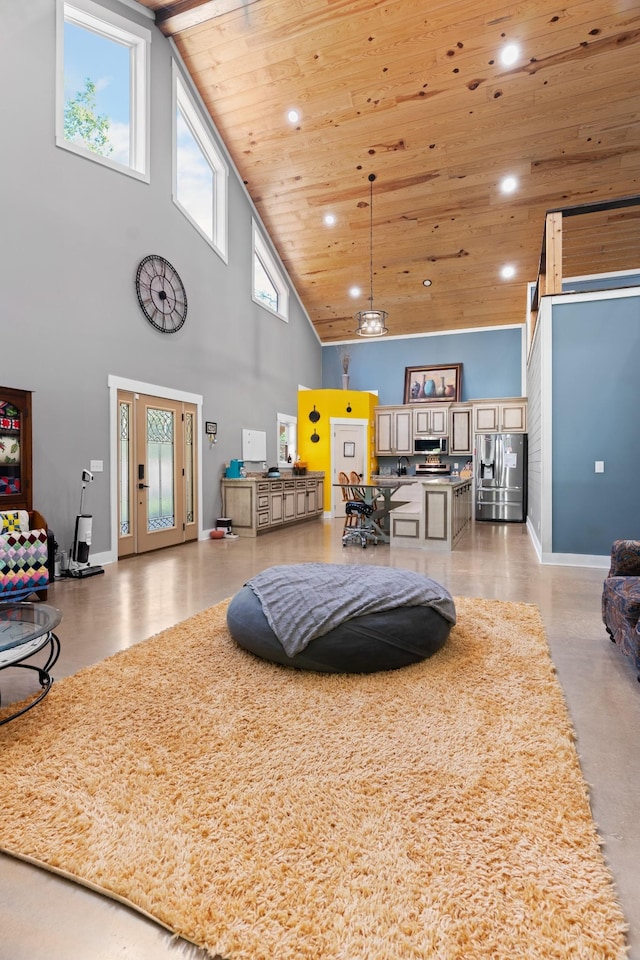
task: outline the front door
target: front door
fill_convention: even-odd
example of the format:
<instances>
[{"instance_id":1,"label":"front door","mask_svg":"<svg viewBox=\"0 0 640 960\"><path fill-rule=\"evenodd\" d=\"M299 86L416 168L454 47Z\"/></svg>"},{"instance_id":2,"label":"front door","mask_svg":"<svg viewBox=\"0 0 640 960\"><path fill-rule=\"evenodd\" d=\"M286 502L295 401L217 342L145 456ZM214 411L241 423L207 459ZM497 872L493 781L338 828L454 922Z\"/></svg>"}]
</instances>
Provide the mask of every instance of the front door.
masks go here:
<instances>
[{"instance_id":1,"label":"front door","mask_svg":"<svg viewBox=\"0 0 640 960\"><path fill-rule=\"evenodd\" d=\"M174 545L197 538L196 493L196 408L194 404L124 391L118 391L119 424L118 474L119 486L119 557Z\"/></svg>"},{"instance_id":2,"label":"front door","mask_svg":"<svg viewBox=\"0 0 640 960\"><path fill-rule=\"evenodd\" d=\"M332 484L339 483L338 474L342 471L350 477L351 473L356 472L364 481L368 478L365 474L366 424L347 422L333 424L332 471ZM332 485L332 517L345 517L343 492L340 488Z\"/></svg>"}]
</instances>

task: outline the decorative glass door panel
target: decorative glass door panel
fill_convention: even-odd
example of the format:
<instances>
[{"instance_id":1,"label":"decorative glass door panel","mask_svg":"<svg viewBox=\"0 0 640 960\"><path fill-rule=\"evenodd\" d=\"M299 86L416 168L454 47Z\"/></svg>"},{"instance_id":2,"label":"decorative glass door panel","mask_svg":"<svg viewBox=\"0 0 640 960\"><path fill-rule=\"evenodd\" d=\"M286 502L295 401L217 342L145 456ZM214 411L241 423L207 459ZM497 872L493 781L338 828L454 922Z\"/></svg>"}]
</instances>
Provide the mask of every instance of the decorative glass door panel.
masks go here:
<instances>
[{"instance_id":1,"label":"decorative glass door panel","mask_svg":"<svg viewBox=\"0 0 640 960\"><path fill-rule=\"evenodd\" d=\"M147 533L175 527L176 523L175 512L175 445L174 441L175 427L175 415L173 410L146 407L146 445Z\"/></svg>"}]
</instances>

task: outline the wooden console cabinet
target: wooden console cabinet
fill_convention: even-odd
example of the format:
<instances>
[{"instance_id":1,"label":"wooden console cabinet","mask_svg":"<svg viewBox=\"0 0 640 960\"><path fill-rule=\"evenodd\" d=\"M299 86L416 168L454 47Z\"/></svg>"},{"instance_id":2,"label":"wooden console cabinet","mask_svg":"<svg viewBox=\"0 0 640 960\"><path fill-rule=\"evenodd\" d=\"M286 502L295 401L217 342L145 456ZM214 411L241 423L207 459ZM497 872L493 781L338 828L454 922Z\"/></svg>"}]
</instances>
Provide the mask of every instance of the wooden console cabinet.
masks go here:
<instances>
[{"instance_id":1,"label":"wooden console cabinet","mask_svg":"<svg viewBox=\"0 0 640 960\"><path fill-rule=\"evenodd\" d=\"M254 477L222 480L223 514L231 519L233 533L243 537L252 537L286 526L321 517L324 511L324 473L316 473L301 477L296 476L273 479Z\"/></svg>"}]
</instances>

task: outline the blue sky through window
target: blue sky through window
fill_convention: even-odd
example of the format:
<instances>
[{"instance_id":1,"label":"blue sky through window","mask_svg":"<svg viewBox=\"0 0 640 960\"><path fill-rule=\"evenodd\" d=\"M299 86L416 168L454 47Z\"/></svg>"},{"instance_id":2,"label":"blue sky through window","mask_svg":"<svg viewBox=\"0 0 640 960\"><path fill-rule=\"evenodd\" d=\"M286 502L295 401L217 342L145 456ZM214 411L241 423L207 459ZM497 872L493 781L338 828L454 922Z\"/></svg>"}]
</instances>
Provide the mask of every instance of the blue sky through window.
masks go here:
<instances>
[{"instance_id":1,"label":"blue sky through window","mask_svg":"<svg viewBox=\"0 0 640 960\"><path fill-rule=\"evenodd\" d=\"M129 165L130 121L130 52L129 47L71 23L65 22L64 29L64 94L65 102L76 97L78 93L84 91L87 77L96 84L96 109L98 114L106 114L110 119L109 142L113 149L110 158L124 164Z\"/></svg>"},{"instance_id":2,"label":"blue sky through window","mask_svg":"<svg viewBox=\"0 0 640 960\"><path fill-rule=\"evenodd\" d=\"M213 219L214 173L201 148L184 118L181 109L177 108L177 197L178 201L209 238L213 240Z\"/></svg>"}]
</instances>

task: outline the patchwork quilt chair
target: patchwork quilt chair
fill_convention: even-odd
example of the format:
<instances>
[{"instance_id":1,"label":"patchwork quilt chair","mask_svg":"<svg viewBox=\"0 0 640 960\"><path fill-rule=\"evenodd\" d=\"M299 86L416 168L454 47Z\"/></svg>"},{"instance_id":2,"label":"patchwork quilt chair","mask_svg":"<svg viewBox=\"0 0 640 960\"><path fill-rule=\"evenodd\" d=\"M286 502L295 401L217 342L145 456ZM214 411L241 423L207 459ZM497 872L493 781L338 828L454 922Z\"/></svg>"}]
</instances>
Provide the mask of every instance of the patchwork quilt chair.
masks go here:
<instances>
[{"instance_id":1,"label":"patchwork quilt chair","mask_svg":"<svg viewBox=\"0 0 640 960\"><path fill-rule=\"evenodd\" d=\"M48 536L47 523L38 511L16 510L8 510L0 512L0 602L24 600L33 593L42 601L47 600L47 589L49 581L48 550Z\"/></svg>"},{"instance_id":2,"label":"patchwork quilt chair","mask_svg":"<svg viewBox=\"0 0 640 960\"><path fill-rule=\"evenodd\" d=\"M640 541L632 540L616 540L612 545L610 570L604 582L602 598L602 618L611 640L619 646L624 654L632 658L640 680Z\"/></svg>"}]
</instances>

